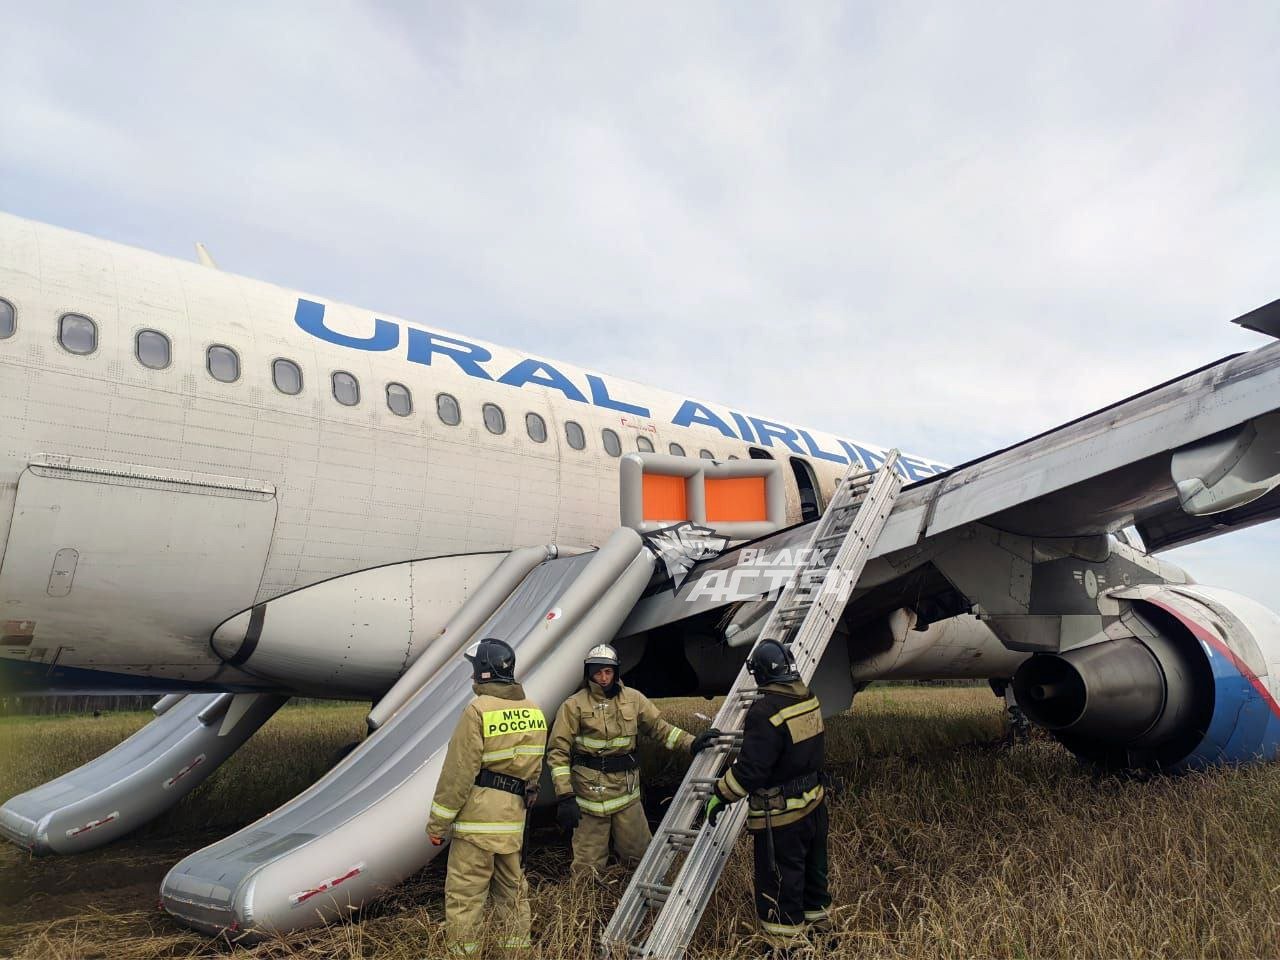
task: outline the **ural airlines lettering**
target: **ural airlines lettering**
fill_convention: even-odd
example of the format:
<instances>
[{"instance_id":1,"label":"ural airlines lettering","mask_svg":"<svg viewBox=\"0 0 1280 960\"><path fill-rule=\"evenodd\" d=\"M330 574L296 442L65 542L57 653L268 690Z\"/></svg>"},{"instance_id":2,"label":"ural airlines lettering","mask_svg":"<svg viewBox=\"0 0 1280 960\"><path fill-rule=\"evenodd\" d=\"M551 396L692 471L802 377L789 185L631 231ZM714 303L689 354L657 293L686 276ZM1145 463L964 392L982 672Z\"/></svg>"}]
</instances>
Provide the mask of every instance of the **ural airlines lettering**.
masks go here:
<instances>
[{"instance_id":1,"label":"ural airlines lettering","mask_svg":"<svg viewBox=\"0 0 1280 960\"><path fill-rule=\"evenodd\" d=\"M469 377L520 389L530 385L559 392L568 400L641 417L653 417L649 408L614 397L604 378L594 374L584 374L585 389L546 360L523 358L495 377L493 353L482 345L415 326L407 326L403 334L407 361L430 366L437 360L449 361ZM840 450L824 449L808 431L729 410L727 419L704 404L691 399L682 400L670 422L679 427L703 426L715 429L726 438L772 448L784 448L802 456L808 456L838 464L859 462L868 469L876 469L885 459L884 453L843 439L837 440ZM299 297L295 314L295 325L312 336L338 346L372 352L384 352L399 349L402 338L401 324L375 317L373 332L369 337L356 337L336 331L325 325L325 305ZM943 466L908 457L899 458L899 471L907 480L919 480L947 469Z\"/></svg>"}]
</instances>

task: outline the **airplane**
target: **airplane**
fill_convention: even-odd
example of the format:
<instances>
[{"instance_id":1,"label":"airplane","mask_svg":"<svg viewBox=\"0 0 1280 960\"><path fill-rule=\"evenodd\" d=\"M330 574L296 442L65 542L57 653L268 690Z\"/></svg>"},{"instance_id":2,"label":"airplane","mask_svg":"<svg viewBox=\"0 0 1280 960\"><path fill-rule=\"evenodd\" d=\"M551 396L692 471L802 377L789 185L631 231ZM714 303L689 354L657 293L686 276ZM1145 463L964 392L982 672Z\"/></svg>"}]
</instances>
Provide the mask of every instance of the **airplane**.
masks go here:
<instances>
[{"instance_id":1,"label":"airplane","mask_svg":"<svg viewBox=\"0 0 1280 960\"><path fill-rule=\"evenodd\" d=\"M1087 763L1174 770L1275 757L1280 743L1280 617L1151 554L1280 515L1280 341L1217 362L959 467L675 393L446 330L427 319L397 318L220 271L203 247L190 263L0 213L0 692L157 693L156 720L105 757L0 806L0 834L38 853L74 853L119 838L188 794L292 695L371 701L370 737L291 805L175 866L161 891L166 910L196 928L216 932L297 929L375 896L435 856L415 822L468 684L458 652L471 634L503 626L535 665L525 686L551 710L577 683L587 640L616 643L628 681L654 696L723 693L733 681L776 595L774 572L793 560L847 471L892 465L905 484L813 681L828 713L848 708L859 688L878 679L983 678ZM619 524L628 464L700 477L763 477L775 493L770 522L691 559L680 576L664 575L651 536ZM1235 321L1280 340L1280 300ZM374 844L369 822L414 824Z\"/></svg>"}]
</instances>

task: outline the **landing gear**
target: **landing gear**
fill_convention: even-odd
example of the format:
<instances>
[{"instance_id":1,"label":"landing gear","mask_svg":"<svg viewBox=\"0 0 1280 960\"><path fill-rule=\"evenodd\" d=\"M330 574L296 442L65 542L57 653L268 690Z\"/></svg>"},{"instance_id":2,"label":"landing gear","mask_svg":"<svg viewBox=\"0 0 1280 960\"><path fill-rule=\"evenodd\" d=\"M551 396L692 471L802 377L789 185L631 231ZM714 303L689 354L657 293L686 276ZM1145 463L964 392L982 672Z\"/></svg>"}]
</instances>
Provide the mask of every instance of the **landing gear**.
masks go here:
<instances>
[{"instance_id":1,"label":"landing gear","mask_svg":"<svg viewBox=\"0 0 1280 960\"><path fill-rule=\"evenodd\" d=\"M1031 723L1014 698L1011 681L1007 678L992 678L988 681L993 693L1005 701L1007 728L1005 736L1005 744L1010 745L1029 740L1031 735Z\"/></svg>"}]
</instances>

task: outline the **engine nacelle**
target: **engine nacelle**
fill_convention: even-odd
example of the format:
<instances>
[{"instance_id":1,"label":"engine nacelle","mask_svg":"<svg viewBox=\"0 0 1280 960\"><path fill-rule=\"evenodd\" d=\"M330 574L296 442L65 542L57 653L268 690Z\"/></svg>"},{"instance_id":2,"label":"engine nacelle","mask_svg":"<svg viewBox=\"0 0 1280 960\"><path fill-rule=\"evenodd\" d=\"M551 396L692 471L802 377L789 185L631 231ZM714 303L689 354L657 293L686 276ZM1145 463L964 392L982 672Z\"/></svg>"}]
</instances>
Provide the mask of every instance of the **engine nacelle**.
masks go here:
<instances>
[{"instance_id":1,"label":"engine nacelle","mask_svg":"<svg viewBox=\"0 0 1280 960\"><path fill-rule=\"evenodd\" d=\"M1130 588L1112 595L1122 605L1120 614L1097 641L1056 654L1036 654L1022 664L1013 677L1014 697L1031 720L1047 728L1080 758L1111 768L1177 769L1278 758L1280 746L1280 617L1252 600L1219 588L1165 585Z\"/></svg>"}]
</instances>

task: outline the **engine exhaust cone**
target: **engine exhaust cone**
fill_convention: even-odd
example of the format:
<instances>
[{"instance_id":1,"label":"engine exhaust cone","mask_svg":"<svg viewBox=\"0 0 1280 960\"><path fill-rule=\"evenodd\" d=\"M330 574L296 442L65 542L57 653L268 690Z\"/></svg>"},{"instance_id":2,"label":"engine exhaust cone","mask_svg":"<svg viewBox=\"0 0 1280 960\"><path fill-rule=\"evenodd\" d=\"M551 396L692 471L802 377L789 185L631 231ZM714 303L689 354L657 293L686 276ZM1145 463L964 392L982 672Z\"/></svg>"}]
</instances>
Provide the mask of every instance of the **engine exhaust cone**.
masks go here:
<instances>
[{"instance_id":1,"label":"engine exhaust cone","mask_svg":"<svg viewBox=\"0 0 1280 960\"><path fill-rule=\"evenodd\" d=\"M1154 654L1133 638L1099 643L1058 654L1038 654L1025 661L1013 675L1014 697L1031 720L1049 729L1124 743L1138 739L1156 724L1165 709L1166 689L1164 674Z\"/></svg>"}]
</instances>

